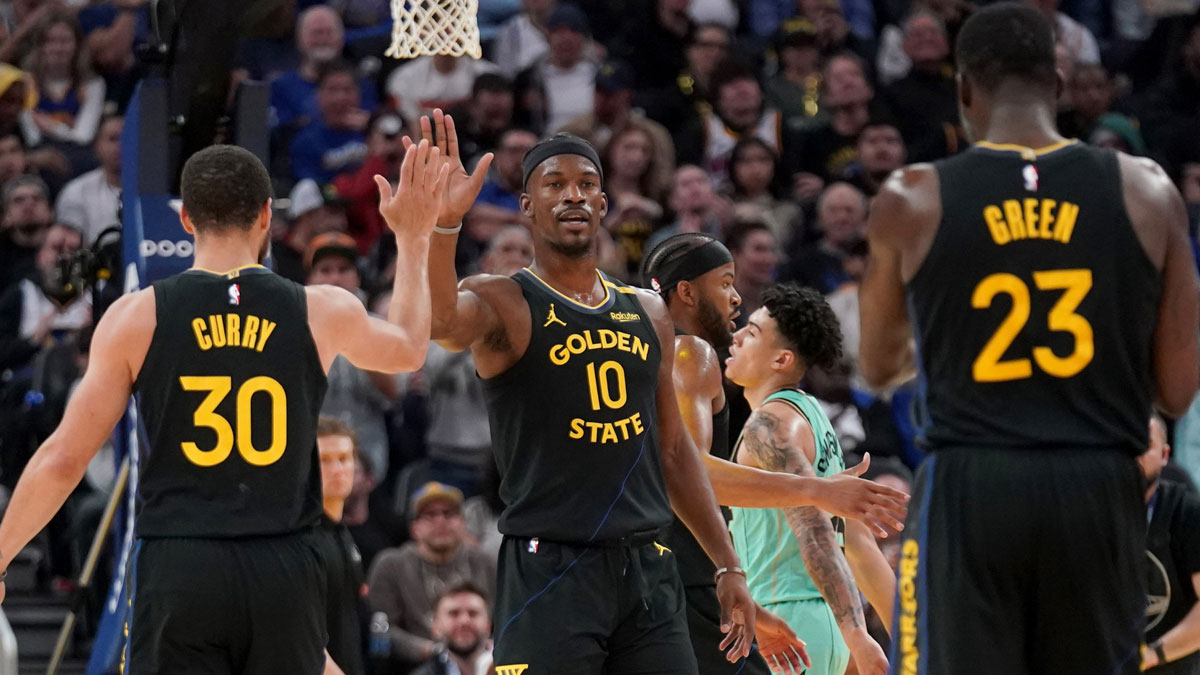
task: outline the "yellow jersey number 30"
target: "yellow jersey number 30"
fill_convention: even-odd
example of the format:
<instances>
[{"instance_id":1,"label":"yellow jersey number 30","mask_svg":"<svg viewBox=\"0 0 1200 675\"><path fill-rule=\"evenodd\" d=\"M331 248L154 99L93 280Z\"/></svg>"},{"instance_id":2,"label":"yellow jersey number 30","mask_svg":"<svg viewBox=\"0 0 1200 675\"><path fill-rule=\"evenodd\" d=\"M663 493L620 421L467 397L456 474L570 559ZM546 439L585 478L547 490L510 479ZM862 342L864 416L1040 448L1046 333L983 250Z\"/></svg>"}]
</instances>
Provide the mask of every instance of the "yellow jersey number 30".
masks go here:
<instances>
[{"instance_id":1,"label":"yellow jersey number 30","mask_svg":"<svg viewBox=\"0 0 1200 675\"><path fill-rule=\"evenodd\" d=\"M239 387L236 396L236 440L234 429L229 420L217 413L216 409L232 389L232 378L225 376L184 376L179 378L183 390L208 392L194 412L193 419L194 426L212 429L216 435L216 445L204 451L191 441L180 443L186 459L199 466L206 467L218 465L228 458L236 442L239 454L251 465L266 466L278 461L283 455L287 441L286 394L281 384L272 377L259 376L248 379ZM272 435L269 447L259 450L253 443L251 404L254 396L261 393L270 398Z\"/></svg>"}]
</instances>

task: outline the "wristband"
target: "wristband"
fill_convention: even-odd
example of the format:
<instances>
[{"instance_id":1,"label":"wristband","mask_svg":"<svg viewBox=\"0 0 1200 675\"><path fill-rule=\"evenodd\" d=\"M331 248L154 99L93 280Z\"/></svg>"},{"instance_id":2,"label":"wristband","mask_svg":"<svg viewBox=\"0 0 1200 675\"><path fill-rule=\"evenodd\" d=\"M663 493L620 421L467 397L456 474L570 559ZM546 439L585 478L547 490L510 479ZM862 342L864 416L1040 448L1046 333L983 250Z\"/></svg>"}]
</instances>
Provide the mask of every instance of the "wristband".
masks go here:
<instances>
[{"instance_id":1,"label":"wristband","mask_svg":"<svg viewBox=\"0 0 1200 675\"><path fill-rule=\"evenodd\" d=\"M444 228L436 225L433 229L434 233L450 235L457 234L462 228L462 223L460 222L456 227L452 228Z\"/></svg>"},{"instance_id":2,"label":"wristband","mask_svg":"<svg viewBox=\"0 0 1200 675\"><path fill-rule=\"evenodd\" d=\"M1157 657L1159 665L1166 664L1168 661L1166 657L1162 639L1159 639L1150 645Z\"/></svg>"},{"instance_id":3,"label":"wristband","mask_svg":"<svg viewBox=\"0 0 1200 675\"><path fill-rule=\"evenodd\" d=\"M747 578L747 573L743 568L734 566L736 567L722 567L717 569L714 575L714 583L718 583L722 576L728 573L737 574Z\"/></svg>"}]
</instances>

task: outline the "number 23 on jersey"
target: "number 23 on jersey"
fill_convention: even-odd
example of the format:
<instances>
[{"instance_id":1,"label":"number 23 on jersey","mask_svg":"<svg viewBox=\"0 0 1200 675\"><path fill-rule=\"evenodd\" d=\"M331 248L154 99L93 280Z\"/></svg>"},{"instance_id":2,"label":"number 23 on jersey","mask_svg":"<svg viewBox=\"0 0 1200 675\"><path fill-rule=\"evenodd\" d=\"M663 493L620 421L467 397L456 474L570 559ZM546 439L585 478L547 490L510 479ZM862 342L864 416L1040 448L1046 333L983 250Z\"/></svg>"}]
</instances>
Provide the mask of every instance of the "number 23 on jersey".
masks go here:
<instances>
[{"instance_id":1,"label":"number 23 on jersey","mask_svg":"<svg viewBox=\"0 0 1200 675\"><path fill-rule=\"evenodd\" d=\"M1029 321L1031 313L1031 290L1024 280L1010 273L998 273L987 276L976 287L972 296L972 307L976 309L990 308L997 296L1003 294L1010 296L1012 304L1010 311L974 361L972 371L973 379L978 382L999 382L1025 379L1032 376L1034 362L1043 371L1054 377L1067 378L1077 375L1094 359L1094 330L1088 320L1075 312L1094 284L1090 269L1068 269L1033 272L1034 286L1040 291L1062 291L1046 318L1046 325L1052 331L1070 333L1075 343L1069 356L1060 357L1047 346L1035 346L1032 351L1032 360L1027 357L1004 359L1005 354Z\"/></svg>"}]
</instances>

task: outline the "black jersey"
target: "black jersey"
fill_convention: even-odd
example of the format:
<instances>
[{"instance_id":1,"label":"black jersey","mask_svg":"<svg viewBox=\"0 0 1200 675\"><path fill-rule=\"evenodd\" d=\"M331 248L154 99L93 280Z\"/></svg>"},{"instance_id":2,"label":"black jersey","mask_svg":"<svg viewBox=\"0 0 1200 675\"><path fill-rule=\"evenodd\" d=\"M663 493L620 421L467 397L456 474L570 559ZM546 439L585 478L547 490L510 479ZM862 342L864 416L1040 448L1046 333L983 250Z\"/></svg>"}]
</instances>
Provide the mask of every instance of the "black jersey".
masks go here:
<instances>
[{"instance_id":1,"label":"black jersey","mask_svg":"<svg viewBox=\"0 0 1200 675\"><path fill-rule=\"evenodd\" d=\"M316 525L323 508L315 430L327 382L308 324L305 288L256 265L222 275L194 269L154 284L157 326L135 386L148 436L148 447L140 458L136 533L142 537L242 537L288 533Z\"/></svg>"},{"instance_id":2,"label":"black jersey","mask_svg":"<svg viewBox=\"0 0 1200 675\"><path fill-rule=\"evenodd\" d=\"M326 648L333 660L346 675L361 675L365 672L363 622L365 611L364 600L365 580L360 553L346 525L341 522L334 522L324 513L320 519L316 541L325 563L326 579L326 625L329 637Z\"/></svg>"},{"instance_id":3,"label":"black jersey","mask_svg":"<svg viewBox=\"0 0 1200 675\"><path fill-rule=\"evenodd\" d=\"M654 328L634 290L601 276L607 297L593 308L561 295L526 268L512 278L520 285L532 317L531 341L521 358L507 371L483 381L500 479L500 495L506 506L498 524L505 535L579 543L609 539L667 526L672 516L662 473L655 398L662 351Z\"/></svg>"},{"instance_id":4,"label":"black jersey","mask_svg":"<svg viewBox=\"0 0 1200 675\"><path fill-rule=\"evenodd\" d=\"M917 338L928 417L924 439L932 449L958 446L1024 448L1111 447L1136 455L1145 450L1151 402L1151 349L1161 278L1138 241L1125 207L1117 154L1075 142L1064 142L1041 151L983 143L935 165L941 184L942 219L926 259L907 287Z\"/></svg>"}]
</instances>

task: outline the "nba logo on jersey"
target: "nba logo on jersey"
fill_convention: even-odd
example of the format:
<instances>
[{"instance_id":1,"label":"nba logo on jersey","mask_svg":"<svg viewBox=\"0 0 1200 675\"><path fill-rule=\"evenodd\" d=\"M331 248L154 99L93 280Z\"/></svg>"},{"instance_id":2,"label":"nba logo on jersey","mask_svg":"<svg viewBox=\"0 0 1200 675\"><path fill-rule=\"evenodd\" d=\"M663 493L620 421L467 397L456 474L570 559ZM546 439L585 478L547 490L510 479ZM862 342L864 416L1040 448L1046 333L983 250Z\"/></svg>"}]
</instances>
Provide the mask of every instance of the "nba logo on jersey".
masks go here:
<instances>
[{"instance_id":1,"label":"nba logo on jersey","mask_svg":"<svg viewBox=\"0 0 1200 675\"><path fill-rule=\"evenodd\" d=\"M228 296L230 305L240 305L240 289L238 284L234 283L228 287Z\"/></svg>"},{"instance_id":2,"label":"nba logo on jersey","mask_svg":"<svg viewBox=\"0 0 1200 675\"><path fill-rule=\"evenodd\" d=\"M1025 190L1030 191L1038 191L1039 177L1037 169L1033 164L1026 164L1023 169L1022 174Z\"/></svg>"},{"instance_id":3,"label":"nba logo on jersey","mask_svg":"<svg viewBox=\"0 0 1200 675\"><path fill-rule=\"evenodd\" d=\"M528 552L532 554L537 554L540 544L539 538L535 537L529 540L527 548Z\"/></svg>"}]
</instances>

